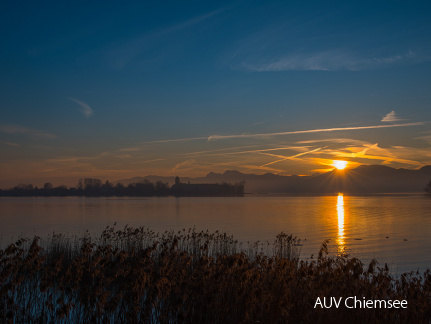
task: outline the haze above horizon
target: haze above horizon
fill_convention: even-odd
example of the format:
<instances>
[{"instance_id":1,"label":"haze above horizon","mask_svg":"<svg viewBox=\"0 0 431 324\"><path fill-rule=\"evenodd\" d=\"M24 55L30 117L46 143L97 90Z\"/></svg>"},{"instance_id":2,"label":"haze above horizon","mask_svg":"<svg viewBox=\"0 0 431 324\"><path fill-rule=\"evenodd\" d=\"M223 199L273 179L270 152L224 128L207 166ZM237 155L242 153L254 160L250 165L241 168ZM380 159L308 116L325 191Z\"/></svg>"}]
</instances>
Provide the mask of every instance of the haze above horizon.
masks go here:
<instances>
[{"instance_id":1,"label":"haze above horizon","mask_svg":"<svg viewBox=\"0 0 431 324\"><path fill-rule=\"evenodd\" d=\"M398 168L417 169L431 164L431 34L431 4L422 1L398 2L369 1L324 3L295 1L244 2L216 1L181 3L174 1L104 4L82 2L66 3L50 1L43 4L26 1L0 4L0 25L4 31L0 53L0 188L26 183L51 182L55 184L70 184L82 177L117 179L154 174L198 177L209 173L234 169L246 173L308 174L332 170L334 161L346 161L349 167L377 164Z\"/></svg>"}]
</instances>

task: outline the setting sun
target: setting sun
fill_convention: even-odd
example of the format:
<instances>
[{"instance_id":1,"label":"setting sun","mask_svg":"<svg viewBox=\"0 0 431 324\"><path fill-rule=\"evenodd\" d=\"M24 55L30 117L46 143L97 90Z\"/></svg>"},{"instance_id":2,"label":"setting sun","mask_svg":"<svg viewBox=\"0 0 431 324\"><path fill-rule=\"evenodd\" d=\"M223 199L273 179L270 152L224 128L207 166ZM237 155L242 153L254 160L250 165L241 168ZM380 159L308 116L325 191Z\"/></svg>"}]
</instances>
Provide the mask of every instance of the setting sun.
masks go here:
<instances>
[{"instance_id":1,"label":"setting sun","mask_svg":"<svg viewBox=\"0 0 431 324\"><path fill-rule=\"evenodd\" d=\"M347 165L347 161L338 160L334 160L333 163L333 165L336 169L341 170L345 169Z\"/></svg>"}]
</instances>

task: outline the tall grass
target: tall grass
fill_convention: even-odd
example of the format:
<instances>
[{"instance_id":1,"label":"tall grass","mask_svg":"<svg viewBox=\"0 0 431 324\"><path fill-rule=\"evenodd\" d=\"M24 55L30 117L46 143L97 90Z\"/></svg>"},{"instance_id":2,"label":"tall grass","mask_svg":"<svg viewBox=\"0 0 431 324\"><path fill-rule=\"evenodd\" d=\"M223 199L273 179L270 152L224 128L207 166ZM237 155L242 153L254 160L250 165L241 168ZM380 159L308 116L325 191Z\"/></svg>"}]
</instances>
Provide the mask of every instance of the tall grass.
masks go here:
<instances>
[{"instance_id":1,"label":"tall grass","mask_svg":"<svg viewBox=\"0 0 431 324\"><path fill-rule=\"evenodd\" d=\"M429 323L431 319L431 274L429 269L422 276L417 273L408 273L395 278L390 274L387 266L380 267L374 259L367 267L357 258L329 257L325 243L316 260L299 261L298 239L281 232L272 243L258 243L243 245L227 234L189 229L176 232L157 233L144 227L136 228L126 227L120 230L108 226L98 238L92 238L88 232L80 239L55 234L43 243L37 236L32 240L21 239L0 251L0 322L5 323L127 323L324 323L328 322L371 323ZM370 299L408 300L408 309L313 309L317 297L333 297L363 296Z\"/></svg>"}]
</instances>

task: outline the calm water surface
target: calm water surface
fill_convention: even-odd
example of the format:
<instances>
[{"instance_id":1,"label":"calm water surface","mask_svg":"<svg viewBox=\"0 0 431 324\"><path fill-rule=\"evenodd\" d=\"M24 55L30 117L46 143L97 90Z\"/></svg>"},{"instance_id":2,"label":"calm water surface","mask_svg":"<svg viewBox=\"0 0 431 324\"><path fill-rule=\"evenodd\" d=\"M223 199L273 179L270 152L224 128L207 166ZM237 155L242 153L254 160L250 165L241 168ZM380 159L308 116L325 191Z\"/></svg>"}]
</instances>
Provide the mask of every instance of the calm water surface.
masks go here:
<instances>
[{"instance_id":1,"label":"calm water surface","mask_svg":"<svg viewBox=\"0 0 431 324\"><path fill-rule=\"evenodd\" d=\"M156 231L175 230L194 227L198 230L225 231L242 241L273 241L276 235L282 231L295 235L303 240L301 256L307 258L317 254L323 241L328 239L331 252L345 252L364 261L376 258L382 266L386 261L395 273L413 270L431 268L431 199L424 195L339 196L299 197L277 197L265 196L189 198L160 197L148 198L102 198L74 197L58 198L54 197L42 198L0 198L0 214L2 246L19 237L46 236L54 232L81 235L86 229L95 234L100 234L104 228L117 222L117 227L122 227L127 224L131 226L146 226Z\"/></svg>"}]
</instances>

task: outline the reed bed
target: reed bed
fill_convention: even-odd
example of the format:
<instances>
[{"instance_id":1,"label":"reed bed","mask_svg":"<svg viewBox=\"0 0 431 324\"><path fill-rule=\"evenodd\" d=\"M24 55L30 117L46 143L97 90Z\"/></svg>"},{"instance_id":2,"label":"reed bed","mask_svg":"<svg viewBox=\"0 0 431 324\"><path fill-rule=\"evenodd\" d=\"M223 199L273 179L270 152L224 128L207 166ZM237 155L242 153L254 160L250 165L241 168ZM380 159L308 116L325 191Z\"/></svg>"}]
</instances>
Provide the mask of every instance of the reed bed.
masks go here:
<instances>
[{"instance_id":1,"label":"reed bed","mask_svg":"<svg viewBox=\"0 0 431 324\"><path fill-rule=\"evenodd\" d=\"M37 236L33 240L21 239L0 251L0 322L5 323L328 323L431 323L431 274L429 270L422 274L411 272L394 277L386 265L380 267L375 259L368 266L355 258L329 256L325 242L316 259L299 260L299 239L283 233L279 234L272 243L256 243L244 245L225 233L202 231L191 229L174 232L157 233L147 228L126 227L119 230L108 226L98 238L92 238L88 232L81 238L70 238L57 234L42 242ZM314 308L317 297L338 297L356 296L369 299L408 300L408 309L326 309Z\"/></svg>"}]
</instances>

